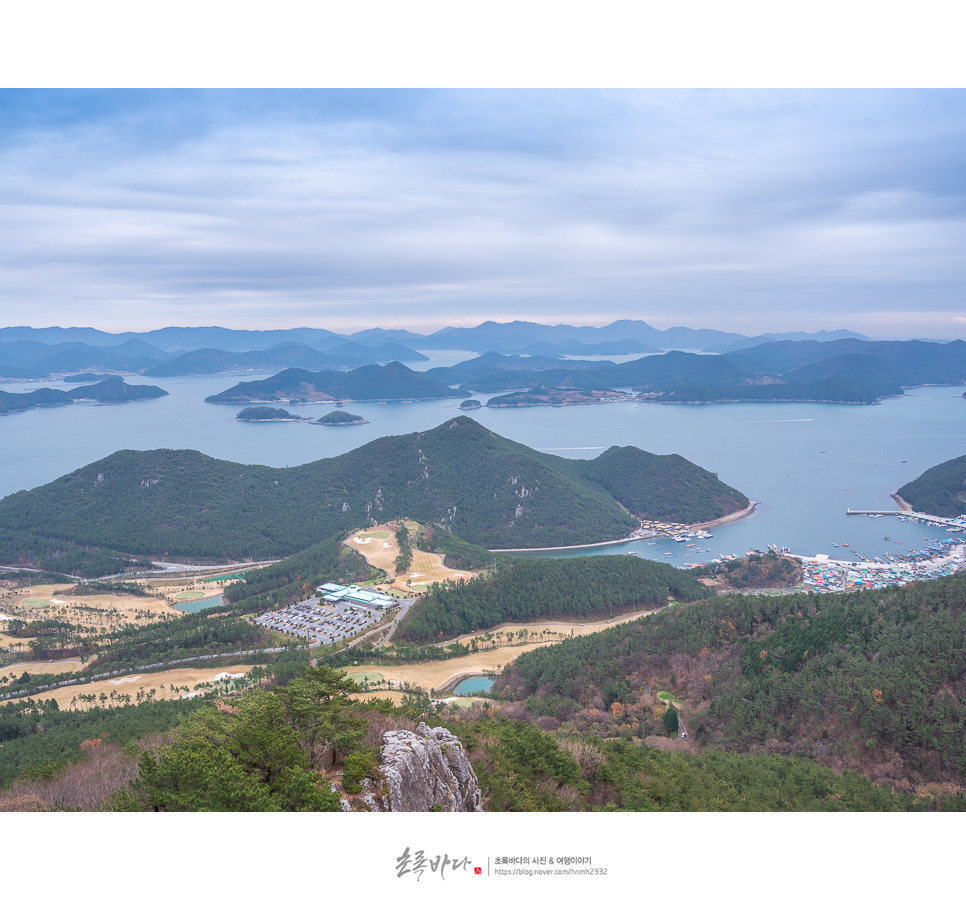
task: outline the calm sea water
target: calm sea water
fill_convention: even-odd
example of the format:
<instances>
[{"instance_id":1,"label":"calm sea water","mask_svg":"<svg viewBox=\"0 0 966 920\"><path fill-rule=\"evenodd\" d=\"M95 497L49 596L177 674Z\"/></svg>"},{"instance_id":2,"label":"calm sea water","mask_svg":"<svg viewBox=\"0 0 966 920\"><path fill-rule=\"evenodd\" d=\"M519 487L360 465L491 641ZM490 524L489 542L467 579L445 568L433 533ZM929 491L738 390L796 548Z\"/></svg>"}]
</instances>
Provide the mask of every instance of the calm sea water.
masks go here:
<instances>
[{"instance_id":1,"label":"calm sea water","mask_svg":"<svg viewBox=\"0 0 966 920\"><path fill-rule=\"evenodd\" d=\"M677 453L710 470L761 504L751 517L715 529L713 540L699 541L692 551L670 541L644 541L596 550L623 553L635 548L641 557L682 564L774 543L802 553L826 552L837 558L854 558L831 544L846 542L869 558L892 550L883 535L910 547L921 545L923 537L946 536L939 529L882 518L846 517L846 508L893 509L889 493L937 463L966 454L966 405L962 387L923 387L871 407L800 403L685 406L630 403L575 407L477 410L470 417L500 434L542 451L572 458L592 458L611 445L634 445L654 453ZM111 406L75 405L0 416L0 495L32 488L121 449L192 448L221 459L283 467L341 454L378 437L425 430L460 414L457 399L417 403L346 403L346 407L371 423L339 429L298 423L246 424L233 420L238 408L205 404L204 398L243 381L269 374L156 380L127 376L130 383L158 383L172 395L155 401ZM294 411L318 418L332 407L308 406ZM434 355L433 365L461 360L466 354ZM31 390L37 384L4 386L9 391ZM553 553L563 555L586 553L582 550Z\"/></svg>"}]
</instances>

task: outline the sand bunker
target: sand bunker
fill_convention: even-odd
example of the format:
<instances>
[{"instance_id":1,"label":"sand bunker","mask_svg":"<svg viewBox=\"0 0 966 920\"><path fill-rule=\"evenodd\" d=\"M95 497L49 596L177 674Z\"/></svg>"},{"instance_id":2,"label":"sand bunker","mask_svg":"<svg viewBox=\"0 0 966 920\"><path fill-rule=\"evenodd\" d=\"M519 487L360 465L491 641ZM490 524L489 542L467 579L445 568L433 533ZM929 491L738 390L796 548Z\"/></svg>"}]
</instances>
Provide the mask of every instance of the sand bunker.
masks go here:
<instances>
[{"instance_id":1,"label":"sand bunker","mask_svg":"<svg viewBox=\"0 0 966 920\"><path fill-rule=\"evenodd\" d=\"M109 683L115 685L127 683L135 682L141 679L143 675L137 674L139 675L131 675L108 681Z\"/></svg>"}]
</instances>

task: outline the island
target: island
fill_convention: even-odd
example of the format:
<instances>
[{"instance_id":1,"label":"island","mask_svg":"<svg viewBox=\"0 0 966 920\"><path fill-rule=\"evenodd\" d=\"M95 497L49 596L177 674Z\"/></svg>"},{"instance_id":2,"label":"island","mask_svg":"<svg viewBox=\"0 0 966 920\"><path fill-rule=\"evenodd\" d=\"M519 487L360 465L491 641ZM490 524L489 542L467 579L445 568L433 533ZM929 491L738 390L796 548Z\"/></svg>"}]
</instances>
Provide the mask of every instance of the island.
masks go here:
<instances>
[{"instance_id":1,"label":"island","mask_svg":"<svg viewBox=\"0 0 966 920\"><path fill-rule=\"evenodd\" d=\"M138 386L126 384L121 377L110 376L105 378L99 383L75 388L66 392L49 388L42 388L28 393L18 394L0 391L0 415L4 415L40 407L48 407L71 404L78 401L88 401L106 404L113 404L158 398L169 395L167 391L155 386Z\"/></svg>"},{"instance_id":2,"label":"island","mask_svg":"<svg viewBox=\"0 0 966 920\"><path fill-rule=\"evenodd\" d=\"M118 403L159 398L168 395L168 392L157 386L127 384L120 376L107 376L98 383L74 388L67 393L72 400L89 400L101 403Z\"/></svg>"},{"instance_id":3,"label":"island","mask_svg":"<svg viewBox=\"0 0 966 920\"><path fill-rule=\"evenodd\" d=\"M462 402L459 407L462 410L473 410L481 408L482 404L479 400L473 399L467 399Z\"/></svg>"},{"instance_id":4,"label":"island","mask_svg":"<svg viewBox=\"0 0 966 920\"><path fill-rule=\"evenodd\" d=\"M305 418L291 414L286 410L277 407L262 406L258 407L249 407L242 410L236 415L236 420L247 422L293 421L305 421Z\"/></svg>"},{"instance_id":5,"label":"island","mask_svg":"<svg viewBox=\"0 0 966 920\"><path fill-rule=\"evenodd\" d=\"M625 393L606 389L578 389L550 387L536 387L528 390L491 398L486 404L487 408L507 408L537 406L551 406L555 407L627 401L634 398Z\"/></svg>"},{"instance_id":6,"label":"island","mask_svg":"<svg viewBox=\"0 0 966 920\"><path fill-rule=\"evenodd\" d=\"M331 412L317 420L314 424L333 426L343 426L368 424L368 421L357 415L337 410Z\"/></svg>"},{"instance_id":7,"label":"island","mask_svg":"<svg viewBox=\"0 0 966 920\"><path fill-rule=\"evenodd\" d=\"M423 373L413 371L399 362L391 362L385 366L369 365L346 372L321 371L313 372L303 368L291 367L265 380L240 383L230 389L206 398L205 402L221 404L284 402L293 405L309 403L336 402L340 400L365 401L389 401L460 398L470 396L468 392L452 388Z\"/></svg>"}]
</instances>

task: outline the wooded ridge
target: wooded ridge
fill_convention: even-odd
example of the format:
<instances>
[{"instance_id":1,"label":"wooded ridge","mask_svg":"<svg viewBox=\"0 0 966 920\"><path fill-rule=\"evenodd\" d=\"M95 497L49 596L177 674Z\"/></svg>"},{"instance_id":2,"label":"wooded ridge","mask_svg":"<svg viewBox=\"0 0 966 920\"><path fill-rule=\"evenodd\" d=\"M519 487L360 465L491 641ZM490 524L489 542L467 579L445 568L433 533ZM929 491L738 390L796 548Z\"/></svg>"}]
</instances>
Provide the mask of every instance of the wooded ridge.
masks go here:
<instances>
[{"instance_id":1,"label":"wooded ridge","mask_svg":"<svg viewBox=\"0 0 966 920\"><path fill-rule=\"evenodd\" d=\"M191 450L120 451L38 488L9 496L0 501L0 547L3 561L22 556L57 559L41 545L48 540L138 555L209 559L275 558L297 552L344 531L404 517L449 531L469 543L488 548L522 548L599 542L625 538L638 523L624 508L649 519L689 523L712 519L747 504L745 497L712 474L676 455L658 456L633 448L614 448L594 460L571 460L541 453L497 435L463 415L426 432L381 438L341 456L285 469L220 461Z\"/></svg>"}]
</instances>

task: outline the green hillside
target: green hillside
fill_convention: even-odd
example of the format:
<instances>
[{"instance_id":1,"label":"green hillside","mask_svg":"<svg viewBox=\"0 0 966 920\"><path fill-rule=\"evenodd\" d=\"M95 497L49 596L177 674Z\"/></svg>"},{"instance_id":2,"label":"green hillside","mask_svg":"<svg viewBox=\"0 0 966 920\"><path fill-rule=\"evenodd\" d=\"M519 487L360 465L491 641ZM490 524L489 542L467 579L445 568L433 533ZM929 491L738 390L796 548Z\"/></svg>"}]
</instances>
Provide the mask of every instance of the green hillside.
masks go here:
<instances>
[{"instance_id":1,"label":"green hillside","mask_svg":"<svg viewBox=\"0 0 966 920\"><path fill-rule=\"evenodd\" d=\"M192 450L121 451L31 491L14 494L0 501L0 546L8 558L19 557L18 535L35 557L51 556L37 542L50 541L143 555L216 559L290 555L346 530L405 516L449 531L469 543L489 548L520 548L597 542L625 537L637 523L593 475L608 483L607 462L566 460L541 453L494 434L471 419L461 416L429 431L379 439L344 455L285 470L218 460ZM635 452L627 462L637 493L621 492L621 498L636 507L647 508L648 474L634 472L634 460L647 464L656 491L676 477L683 461ZM713 495L728 488L707 472L699 484ZM684 520L694 507L679 509Z\"/></svg>"},{"instance_id":2,"label":"green hillside","mask_svg":"<svg viewBox=\"0 0 966 920\"><path fill-rule=\"evenodd\" d=\"M585 465L581 472L583 477L599 484L632 513L647 520L693 523L712 520L748 507L749 500L742 492L719 481L716 475L676 454L660 456L633 447L612 447L591 461L573 461Z\"/></svg>"},{"instance_id":3,"label":"green hillside","mask_svg":"<svg viewBox=\"0 0 966 920\"><path fill-rule=\"evenodd\" d=\"M916 479L902 486L897 494L911 504L915 511L944 517L955 517L966 513L966 455L942 463L927 470Z\"/></svg>"},{"instance_id":4,"label":"green hillside","mask_svg":"<svg viewBox=\"0 0 966 920\"><path fill-rule=\"evenodd\" d=\"M418 600L400 626L397 635L400 640L421 643L457 636L461 633L491 628L503 622L527 623L551 617L580 620L610 617L629 610L663 605L671 595L680 600L693 600L707 596L707 590L693 578L670 565L617 555L603 555L574 559L516 559L499 565L495 572L453 586L433 585L428 595Z\"/></svg>"},{"instance_id":5,"label":"green hillside","mask_svg":"<svg viewBox=\"0 0 966 920\"><path fill-rule=\"evenodd\" d=\"M689 753L644 746L627 725L622 737L602 740L591 731L581 735L555 733L506 715L496 708L440 715L429 711L428 701L411 694L401 708L387 701L352 699L356 687L344 674L325 667L305 669L275 661L262 670L265 689L247 690L226 704L202 698L70 711L26 701L0 708L0 810L151 811L341 811L339 797L321 772L330 761L346 793L358 795L368 774L378 792L384 782L377 768L380 742L386 730L415 729L419 722L444 726L460 739L479 784L485 812L720 812L837 812L962 811L962 795L896 793L849 769L841 774L803 759L717 752ZM110 751L112 770L98 774L99 784L81 782L104 751ZM1 788L18 776L27 786ZM150 744L130 743L154 735Z\"/></svg>"},{"instance_id":6,"label":"green hillside","mask_svg":"<svg viewBox=\"0 0 966 920\"><path fill-rule=\"evenodd\" d=\"M922 782L966 783L966 619L966 573L935 581L857 594L772 597L729 596L708 600L522 655L498 683L511 698L544 700L580 723L580 709L609 706L616 701L630 710L647 703L663 687L679 699L691 738L706 745L739 752L767 752L806 757L833 768L852 767L903 790Z\"/></svg>"}]
</instances>

